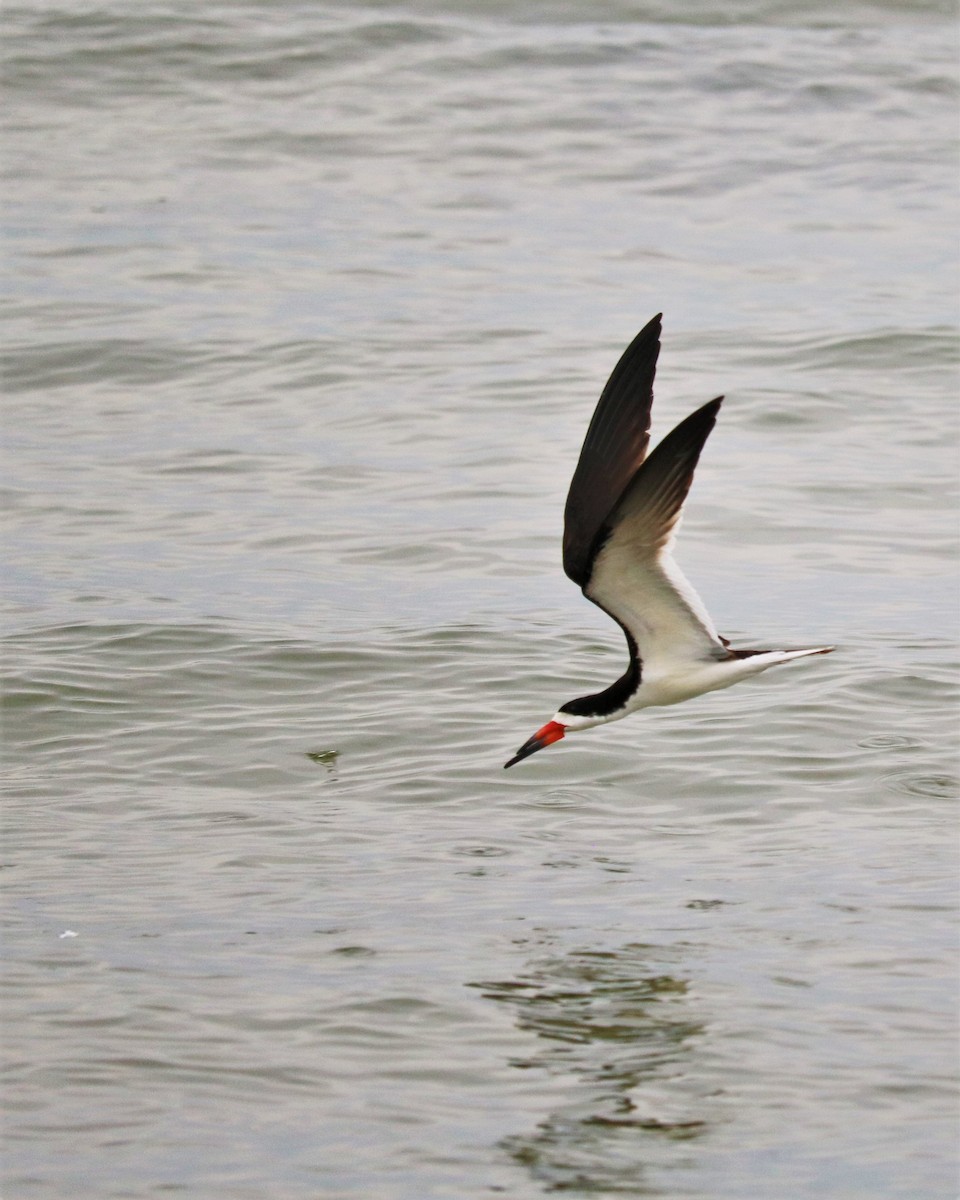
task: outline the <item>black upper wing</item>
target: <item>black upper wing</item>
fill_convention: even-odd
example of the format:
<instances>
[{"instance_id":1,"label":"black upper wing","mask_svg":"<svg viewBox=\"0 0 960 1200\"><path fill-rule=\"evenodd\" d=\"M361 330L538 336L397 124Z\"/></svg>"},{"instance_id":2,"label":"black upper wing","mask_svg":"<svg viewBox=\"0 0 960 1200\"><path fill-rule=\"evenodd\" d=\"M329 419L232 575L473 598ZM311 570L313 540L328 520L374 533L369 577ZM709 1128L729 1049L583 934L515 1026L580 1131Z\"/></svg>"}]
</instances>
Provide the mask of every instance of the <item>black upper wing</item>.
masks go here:
<instances>
[{"instance_id":1,"label":"black upper wing","mask_svg":"<svg viewBox=\"0 0 960 1200\"><path fill-rule=\"evenodd\" d=\"M660 348L661 314L657 314L644 328L627 348L614 369L602 393L588 429L566 501L563 547L563 563L566 574L582 588L588 581L597 538L606 519L617 504L644 458L648 447L654 376Z\"/></svg>"},{"instance_id":2,"label":"black upper wing","mask_svg":"<svg viewBox=\"0 0 960 1200\"><path fill-rule=\"evenodd\" d=\"M722 395L707 403L686 418L661 441L636 472L609 518L611 536L630 543L634 553L648 552L654 554L668 543L679 520L704 445L715 424L723 399Z\"/></svg>"},{"instance_id":3,"label":"black upper wing","mask_svg":"<svg viewBox=\"0 0 960 1200\"><path fill-rule=\"evenodd\" d=\"M662 440L642 464L606 522L606 535L591 565L591 575L583 593L620 624L635 644L634 654L650 672L669 675L699 661L729 658L706 608L673 559L669 548L704 444L714 426L723 397L717 397L690 415Z\"/></svg>"}]
</instances>

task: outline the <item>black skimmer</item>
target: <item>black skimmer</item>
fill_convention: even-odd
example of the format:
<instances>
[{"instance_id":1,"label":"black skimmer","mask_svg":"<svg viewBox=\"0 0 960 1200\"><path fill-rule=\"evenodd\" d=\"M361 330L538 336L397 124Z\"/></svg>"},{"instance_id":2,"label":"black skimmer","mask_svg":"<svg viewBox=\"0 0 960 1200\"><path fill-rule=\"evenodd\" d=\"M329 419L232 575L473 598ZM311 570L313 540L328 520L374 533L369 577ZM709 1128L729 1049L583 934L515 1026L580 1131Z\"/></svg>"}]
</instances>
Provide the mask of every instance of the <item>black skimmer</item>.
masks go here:
<instances>
[{"instance_id":1,"label":"black skimmer","mask_svg":"<svg viewBox=\"0 0 960 1200\"><path fill-rule=\"evenodd\" d=\"M603 691L568 702L504 764L507 768L573 732L618 720L642 708L675 704L710 691L725 688L777 664L834 650L833 646L785 650L734 649L717 632L700 598L680 571L669 551L699 457L724 397L717 397L687 417L647 456L655 370L660 348L661 314L650 321L624 352L605 386L588 429L566 501L563 546L563 569L588 597L622 628L630 655L626 673Z\"/></svg>"}]
</instances>

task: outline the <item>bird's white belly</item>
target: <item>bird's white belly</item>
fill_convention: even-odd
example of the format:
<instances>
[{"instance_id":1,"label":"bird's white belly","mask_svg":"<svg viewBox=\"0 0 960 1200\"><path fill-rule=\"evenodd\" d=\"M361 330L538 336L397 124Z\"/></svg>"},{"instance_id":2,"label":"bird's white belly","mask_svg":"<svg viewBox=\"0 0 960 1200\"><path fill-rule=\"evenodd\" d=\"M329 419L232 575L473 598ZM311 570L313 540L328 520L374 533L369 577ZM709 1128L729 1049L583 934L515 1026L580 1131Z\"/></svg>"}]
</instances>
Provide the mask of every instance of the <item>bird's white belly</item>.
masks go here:
<instances>
[{"instance_id":1,"label":"bird's white belly","mask_svg":"<svg viewBox=\"0 0 960 1200\"><path fill-rule=\"evenodd\" d=\"M601 716L573 715L560 710L553 719L571 730L581 730L621 719L643 708L674 705L706 692L730 686L747 675L756 673L757 667L747 665L750 661L727 661L718 662L689 662L658 671L644 669L640 686L620 710Z\"/></svg>"},{"instance_id":2,"label":"bird's white belly","mask_svg":"<svg viewBox=\"0 0 960 1200\"><path fill-rule=\"evenodd\" d=\"M629 702L624 715L642 708L677 704L707 692L728 687L742 679L757 672L759 664L755 665L748 660L726 660L718 662L690 663L669 671L644 671L640 686Z\"/></svg>"}]
</instances>

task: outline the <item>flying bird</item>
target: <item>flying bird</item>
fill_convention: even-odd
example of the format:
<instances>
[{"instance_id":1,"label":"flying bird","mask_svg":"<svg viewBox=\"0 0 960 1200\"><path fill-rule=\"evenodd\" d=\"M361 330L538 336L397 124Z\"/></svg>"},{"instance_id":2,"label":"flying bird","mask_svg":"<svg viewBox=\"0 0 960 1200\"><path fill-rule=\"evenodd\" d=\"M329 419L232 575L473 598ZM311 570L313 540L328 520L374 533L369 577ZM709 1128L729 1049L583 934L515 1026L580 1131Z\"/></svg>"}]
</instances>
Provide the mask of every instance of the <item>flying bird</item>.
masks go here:
<instances>
[{"instance_id":1,"label":"flying bird","mask_svg":"<svg viewBox=\"0 0 960 1200\"><path fill-rule=\"evenodd\" d=\"M702 448L716 421L723 397L715 398L688 416L647 457L654 376L660 351L661 313L645 326L622 355L603 390L587 432L566 501L562 564L568 577L623 629L630 658L624 674L603 691L566 702L504 765L508 768L571 733L617 720L643 708L675 704L710 691L725 688L780 663L832 651L834 646L779 650L735 649L717 632L704 605L671 556L674 535Z\"/></svg>"}]
</instances>

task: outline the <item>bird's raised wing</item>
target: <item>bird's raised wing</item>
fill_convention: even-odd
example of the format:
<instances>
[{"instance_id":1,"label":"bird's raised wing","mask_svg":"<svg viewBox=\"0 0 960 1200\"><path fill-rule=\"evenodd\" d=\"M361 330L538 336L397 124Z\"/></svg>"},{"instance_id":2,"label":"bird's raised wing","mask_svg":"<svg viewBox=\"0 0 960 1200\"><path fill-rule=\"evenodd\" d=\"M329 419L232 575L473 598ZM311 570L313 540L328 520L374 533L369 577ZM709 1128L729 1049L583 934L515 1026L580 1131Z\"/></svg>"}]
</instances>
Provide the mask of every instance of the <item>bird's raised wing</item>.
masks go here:
<instances>
[{"instance_id":1,"label":"bird's raised wing","mask_svg":"<svg viewBox=\"0 0 960 1200\"><path fill-rule=\"evenodd\" d=\"M566 574L582 588L587 582L598 538L606 521L645 458L649 440L653 384L660 347L661 317L659 313L644 328L627 348L614 369L602 393L587 432L567 497L564 520L563 563Z\"/></svg>"},{"instance_id":2,"label":"bird's raised wing","mask_svg":"<svg viewBox=\"0 0 960 1200\"><path fill-rule=\"evenodd\" d=\"M645 675L662 665L664 669L706 658L728 658L728 653L700 599L672 558L670 547L703 445L713 426L723 397L713 400L689 416L668 435L638 469L605 524L608 531L593 560L592 569L583 593L617 620L634 640Z\"/></svg>"}]
</instances>

